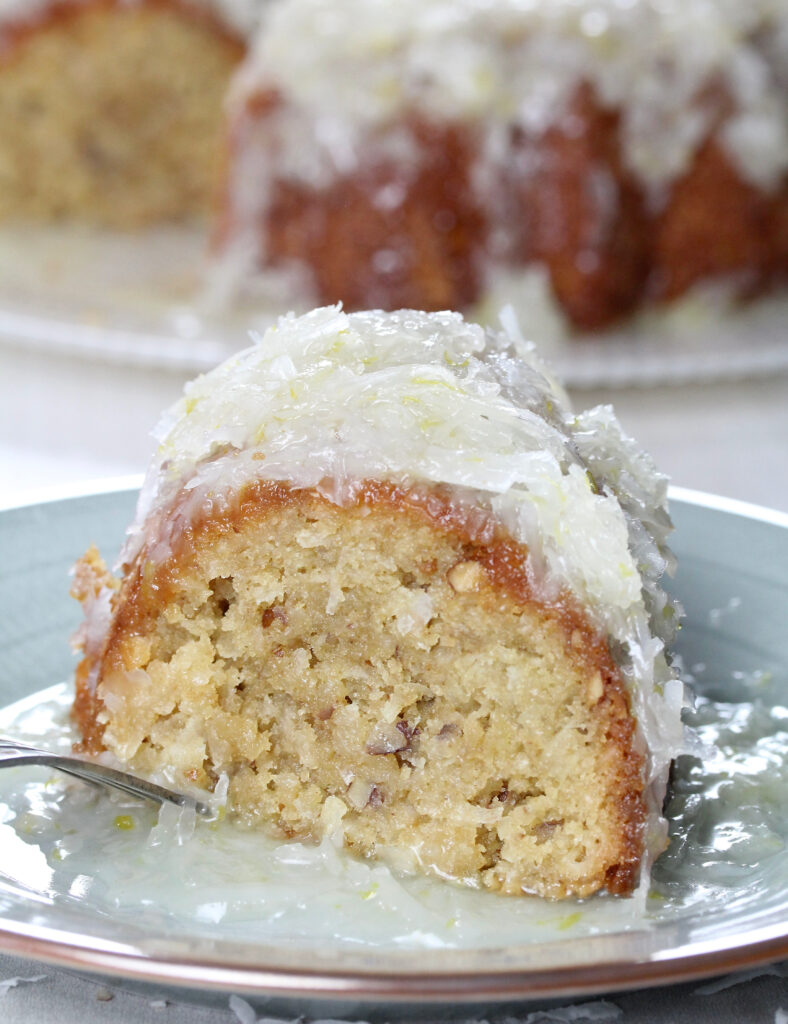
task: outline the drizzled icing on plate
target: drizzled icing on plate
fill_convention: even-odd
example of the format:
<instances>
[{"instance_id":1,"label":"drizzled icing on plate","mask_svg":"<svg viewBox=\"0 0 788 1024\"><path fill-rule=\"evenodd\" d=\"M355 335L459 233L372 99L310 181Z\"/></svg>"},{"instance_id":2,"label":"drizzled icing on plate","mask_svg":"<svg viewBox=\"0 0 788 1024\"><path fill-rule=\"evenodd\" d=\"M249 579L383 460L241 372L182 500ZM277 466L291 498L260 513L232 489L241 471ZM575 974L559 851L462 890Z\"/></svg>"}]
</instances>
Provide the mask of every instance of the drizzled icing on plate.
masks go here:
<instances>
[{"instance_id":1,"label":"drizzled icing on plate","mask_svg":"<svg viewBox=\"0 0 788 1024\"><path fill-rule=\"evenodd\" d=\"M508 315L502 332L485 329L453 313L428 314L415 311L344 313L340 307L326 307L301 316L285 315L252 346L188 385L183 398L165 415L156 432L160 444L146 479L122 560L165 561L174 534L167 515L177 506L175 521L186 524L198 515L222 513L246 484L257 479L282 481L298 488L315 488L337 504L349 503L366 480L380 480L411 489L440 485L459 506L483 510L487 521L498 522L529 551L527 567L534 590L547 603L568 591L609 641L627 684L647 757L650 815L647 848L661 848L660 812L669 763L686 746L680 716L684 689L666 664L664 646L675 626L675 611L658 584L671 561L667 546L666 480L620 428L611 409L603 406L577 416ZM86 629L96 643L107 626L106 607L98 599L89 613Z\"/></svg>"},{"instance_id":2,"label":"drizzled icing on plate","mask_svg":"<svg viewBox=\"0 0 788 1024\"><path fill-rule=\"evenodd\" d=\"M357 860L329 839L318 845L273 840L223 821L193 820L169 806L160 813L146 803L52 775L45 769L7 769L0 773L0 886L28 892L37 902L111 918L131 943L142 920L160 941L180 936L275 944L297 948L329 944L344 949L384 951L389 958L411 950L480 950L675 927L696 929L700 940L738 914L769 904L785 887L784 848L788 833L784 810L788 796L788 708L765 704L751 692L736 704L703 701L694 719L705 741L717 748L704 764L694 759L680 759L674 778L671 811L672 845L656 864L651 884L627 900L598 896L569 905L528 897L513 899L429 879L399 875L383 864ZM0 711L2 730L57 750L71 746L68 711L74 693L63 683Z\"/></svg>"}]
</instances>

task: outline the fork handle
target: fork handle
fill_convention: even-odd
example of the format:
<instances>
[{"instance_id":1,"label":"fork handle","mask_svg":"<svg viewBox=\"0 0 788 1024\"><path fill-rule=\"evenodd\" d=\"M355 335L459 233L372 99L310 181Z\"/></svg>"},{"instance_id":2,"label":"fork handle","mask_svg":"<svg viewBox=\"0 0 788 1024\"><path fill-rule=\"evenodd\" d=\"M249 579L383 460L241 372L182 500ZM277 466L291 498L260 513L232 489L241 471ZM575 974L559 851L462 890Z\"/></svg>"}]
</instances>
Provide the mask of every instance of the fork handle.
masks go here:
<instances>
[{"instance_id":1,"label":"fork handle","mask_svg":"<svg viewBox=\"0 0 788 1024\"><path fill-rule=\"evenodd\" d=\"M81 780L111 787L131 795L144 797L160 803L170 803L184 807L193 807L198 814L206 816L211 814L211 808L206 804L186 794L177 793L135 776L93 762L85 763L84 770L80 763L55 754L32 752L26 753L19 753L7 756L0 755L0 768L7 766L42 765L54 768Z\"/></svg>"}]
</instances>

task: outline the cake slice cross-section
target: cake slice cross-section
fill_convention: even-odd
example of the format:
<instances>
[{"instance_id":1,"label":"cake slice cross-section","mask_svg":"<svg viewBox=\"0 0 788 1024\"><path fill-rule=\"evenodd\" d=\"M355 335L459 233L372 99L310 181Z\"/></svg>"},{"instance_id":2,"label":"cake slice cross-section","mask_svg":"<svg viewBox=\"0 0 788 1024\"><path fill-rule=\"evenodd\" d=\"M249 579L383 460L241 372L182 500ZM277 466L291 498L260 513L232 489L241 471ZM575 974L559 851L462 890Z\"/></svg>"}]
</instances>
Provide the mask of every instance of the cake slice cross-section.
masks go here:
<instances>
[{"instance_id":1,"label":"cake slice cross-section","mask_svg":"<svg viewBox=\"0 0 788 1024\"><path fill-rule=\"evenodd\" d=\"M661 809L670 761L682 747L682 688L665 659L676 613L658 583L669 562L665 479L621 429L607 406L576 416L513 325L499 332L465 322L458 313L359 312L326 306L300 317L285 315L247 350L192 383L158 428L158 445L115 576L92 548L76 569L74 592L85 608L74 711L86 752L106 751L122 764L175 785L226 789L229 815L280 838L319 842L329 835L354 855L504 893L563 897L632 892L666 841Z\"/></svg>"}]
</instances>

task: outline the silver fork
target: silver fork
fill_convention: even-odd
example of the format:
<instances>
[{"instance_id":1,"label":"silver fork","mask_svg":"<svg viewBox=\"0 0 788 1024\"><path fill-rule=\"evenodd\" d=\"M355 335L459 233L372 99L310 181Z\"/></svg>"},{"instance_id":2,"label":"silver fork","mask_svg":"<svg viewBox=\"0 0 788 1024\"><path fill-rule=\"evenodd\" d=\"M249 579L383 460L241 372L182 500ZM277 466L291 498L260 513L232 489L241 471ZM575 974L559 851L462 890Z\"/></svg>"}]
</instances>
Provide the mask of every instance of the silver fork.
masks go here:
<instances>
[{"instance_id":1,"label":"silver fork","mask_svg":"<svg viewBox=\"0 0 788 1024\"><path fill-rule=\"evenodd\" d=\"M212 811L209 805L188 795L171 790L125 772L83 759L76 755L56 754L23 742L0 737L0 767L31 765L44 765L58 770L82 780L116 789L126 793L155 801L161 804L167 802L183 807L192 807L199 815L210 815Z\"/></svg>"}]
</instances>

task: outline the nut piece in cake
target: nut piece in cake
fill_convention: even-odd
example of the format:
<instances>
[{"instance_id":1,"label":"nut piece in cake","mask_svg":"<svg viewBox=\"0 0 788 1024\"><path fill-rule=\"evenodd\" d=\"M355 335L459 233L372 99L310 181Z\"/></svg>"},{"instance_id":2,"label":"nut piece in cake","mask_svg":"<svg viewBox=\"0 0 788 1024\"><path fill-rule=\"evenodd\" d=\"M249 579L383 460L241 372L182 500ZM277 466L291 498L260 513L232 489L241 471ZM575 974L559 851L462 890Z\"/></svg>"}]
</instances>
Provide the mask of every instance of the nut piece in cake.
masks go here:
<instances>
[{"instance_id":1,"label":"nut piece in cake","mask_svg":"<svg viewBox=\"0 0 788 1024\"><path fill-rule=\"evenodd\" d=\"M237 820L283 838L318 842L331 833L353 854L508 894L534 893L552 898L631 892L664 842L661 803L670 760L682 745L681 688L665 663L666 601L657 580L669 563L664 480L619 428L609 408L574 416L531 352L512 337L464 322L457 313L343 313L335 307L283 318L252 347L193 383L159 428L160 448L148 476L115 580L91 550L77 575L86 618L74 713L87 751L107 750L138 772L211 789L227 776L229 810Z\"/></svg>"}]
</instances>

